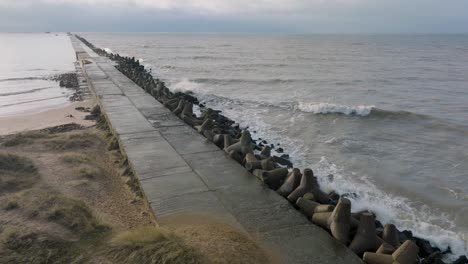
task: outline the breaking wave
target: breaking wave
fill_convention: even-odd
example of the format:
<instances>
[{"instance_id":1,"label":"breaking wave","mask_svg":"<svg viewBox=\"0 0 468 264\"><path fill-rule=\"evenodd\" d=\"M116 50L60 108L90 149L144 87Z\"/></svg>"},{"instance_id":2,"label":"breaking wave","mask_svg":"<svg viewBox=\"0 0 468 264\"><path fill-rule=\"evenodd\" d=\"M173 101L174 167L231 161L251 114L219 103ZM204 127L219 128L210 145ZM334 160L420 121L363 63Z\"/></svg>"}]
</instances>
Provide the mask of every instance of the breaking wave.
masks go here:
<instances>
[{"instance_id":1,"label":"breaking wave","mask_svg":"<svg viewBox=\"0 0 468 264\"><path fill-rule=\"evenodd\" d=\"M366 105L350 106L337 104L325 103L308 103L300 102L297 107L300 111L318 114L340 114L349 115L368 116L376 108L372 105Z\"/></svg>"},{"instance_id":2,"label":"breaking wave","mask_svg":"<svg viewBox=\"0 0 468 264\"><path fill-rule=\"evenodd\" d=\"M411 230L415 236L428 240L432 246L436 246L443 250L449 247L453 253L448 255L449 260L453 260L460 255L465 255L468 251L467 245L463 242L467 239L463 233L462 235L452 230L456 224L450 217L434 208L424 205L422 206L406 198L388 194L380 189L366 176L360 176L341 168L323 156L320 161L312 166L313 170L319 175L319 181L322 188L328 191L334 190L341 194L343 194L352 201L352 211L357 212L363 210L369 210L375 213L377 217L383 224L390 223L394 224L401 230Z\"/></svg>"}]
</instances>

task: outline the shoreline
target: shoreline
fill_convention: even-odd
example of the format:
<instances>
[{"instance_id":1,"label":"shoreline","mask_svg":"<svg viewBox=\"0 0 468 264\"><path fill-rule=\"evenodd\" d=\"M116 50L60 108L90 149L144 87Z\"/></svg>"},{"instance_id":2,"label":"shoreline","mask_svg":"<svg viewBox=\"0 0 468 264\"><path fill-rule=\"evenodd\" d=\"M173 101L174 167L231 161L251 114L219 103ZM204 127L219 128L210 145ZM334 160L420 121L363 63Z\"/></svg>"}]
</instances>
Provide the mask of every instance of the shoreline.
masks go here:
<instances>
[{"instance_id":1,"label":"shoreline","mask_svg":"<svg viewBox=\"0 0 468 264\"><path fill-rule=\"evenodd\" d=\"M76 110L76 108L90 108L94 103L90 100L84 100L86 101L72 102L66 106L47 110L39 112L32 112L15 114L4 117L0 117L0 136L24 132L31 130L37 130L71 123L75 123L87 127L94 125L93 120L85 120L85 116L90 113L87 112Z\"/></svg>"},{"instance_id":2,"label":"shoreline","mask_svg":"<svg viewBox=\"0 0 468 264\"><path fill-rule=\"evenodd\" d=\"M103 50L96 48L90 43L85 40L80 38L80 39L99 55L108 57L120 63L118 69L125 74L136 83L164 104L171 110L176 113L182 114L182 119L191 126L197 128L204 136L229 152L229 155L240 163L244 165L245 153L234 148L230 148L225 146L226 137L219 133L215 133L212 128L212 124L205 124L204 120L197 120L197 117L191 118L190 111L194 104L199 104L197 99L193 95L182 93L173 94L158 80L153 78L143 66L138 63L134 58L122 57L117 54L109 54ZM234 144L242 132L243 135L240 139L242 143L243 139L252 140L249 135L245 133L238 127L233 126L235 122L224 117L218 114L214 123L225 130L229 130L230 138L226 139ZM427 241L422 239L412 238L411 232L403 231L398 234L408 235L409 240L415 240L421 245L427 253L431 254L441 250L427 246ZM327 194L332 201L328 204L339 207L339 195L335 193L331 195ZM288 176L288 180L291 174L285 175L283 170L275 181L284 182ZM268 184L265 180L264 172L260 171L253 171L255 175ZM209 116L213 111L217 110L207 109L202 106L202 113ZM255 163L260 161L259 157L255 155L251 159L251 163ZM378 232L384 232L382 225L377 220ZM273 182L275 189L281 186L278 182ZM288 158L276 159L276 161L284 161ZM257 170L263 166L256 165ZM299 203L299 207L305 207ZM182 104L180 99L185 100ZM263 149L259 147L258 151Z\"/></svg>"}]
</instances>

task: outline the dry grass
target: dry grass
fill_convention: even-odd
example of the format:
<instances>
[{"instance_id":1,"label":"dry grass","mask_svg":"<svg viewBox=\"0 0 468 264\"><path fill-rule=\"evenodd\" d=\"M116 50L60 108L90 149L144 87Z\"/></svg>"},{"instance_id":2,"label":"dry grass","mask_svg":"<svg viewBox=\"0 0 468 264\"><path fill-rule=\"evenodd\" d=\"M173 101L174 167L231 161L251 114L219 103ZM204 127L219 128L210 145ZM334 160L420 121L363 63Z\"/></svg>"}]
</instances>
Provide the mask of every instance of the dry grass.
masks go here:
<instances>
[{"instance_id":1,"label":"dry grass","mask_svg":"<svg viewBox=\"0 0 468 264\"><path fill-rule=\"evenodd\" d=\"M0 153L0 194L7 192L13 192L21 190L32 187L39 179L39 176L37 172L37 169L32 162L32 161L26 158L11 154L4 153Z\"/></svg>"},{"instance_id":2,"label":"dry grass","mask_svg":"<svg viewBox=\"0 0 468 264\"><path fill-rule=\"evenodd\" d=\"M3 139L2 146L7 147L12 147L20 145L31 144L37 139L46 138L49 136L46 132L42 131L31 131L29 132L21 133L13 135L7 136Z\"/></svg>"},{"instance_id":3,"label":"dry grass","mask_svg":"<svg viewBox=\"0 0 468 264\"><path fill-rule=\"evenodd\" d=\"M14 229L10 228L0 233L1 246L0 247L0 263L14 264L19 263L42 264L47 263L51 264L74 263L83 263L83 257L73 252L72 243L57 237L54 237L46 233L22 229Z\"/></svg>"},{"instance_id":4,"label":"dry grass","mask_svg":"<svg viewBox=\"0 0 468 264\"><path fill-rule=\"evenodd\" d=\"M155 226L146 226L122 233L114 238L109 249L105 253L108 259L116 263L141 264L139 263L154 264L164 263L177 264L193 264L204 263L201 257L194 249L189 247L179 238L169 231Z\"/></svg>"},{"instance_id":5,"label":"dry grass","mask_svg":"<svg viewBox=\"0 0 468 264\"><path fill-rule=\"evenodd\" d=\"M52 150L66 151L84 149L93 147L97 140L99 140L99 136L97 133L93 133L89 131L82 133L77 133L58 136L44 142L45 147Z\"/></svg>"},{"instance_id":6,"label":"dry grass","mask_svg":"<svg viewBox=\"0 0 468 264\"><path fill-rule=\"evenodd\" d=\"M0 152L0 264L33 263L54 263L145 264L159 263L172 264L210 264L253 263L257 264L270 263L269 258L257 244L238 231L203 220L203 225L194 225L194 217L183 217L189 222L167 229L156 227L154 219L143 199L136 199L141 191L124 155L119 150L118 141L99 129L68 130L62 133L60 128L58 132L30 132L14 136L0 137L0 142L10 154ZM101 126L105 127L106 123L101 121Z\"/></svg>"},{"instance_id":7,"label":"dry grass","mask_svg":"<svg viewBox=\"0 0 468 264\"><path fill-rule=\"evenodd\" d=\"M94 233L98 231L102 231L106 229L103 225L101 225L89 207L84 202L67 197L60 193L50 190L42 189L44 190L30 190L20 193L9 200L17 204L16 209L20 209L32 218L39 218L39 219L56 223L64 227L77 234L87 234Z\"/></svg>"},{"instance_id":8,"label":"dry grass","mask_svg":"<svg viewBox=\"0 0 468 264\"><path fill-rule=\"evenodd\" d=\"M78 153L70 153L62 156L61 159L63 162L72 165L78 165L88 163L90 162L90 160L86 155Z\"/></svg>"}]
</instances>

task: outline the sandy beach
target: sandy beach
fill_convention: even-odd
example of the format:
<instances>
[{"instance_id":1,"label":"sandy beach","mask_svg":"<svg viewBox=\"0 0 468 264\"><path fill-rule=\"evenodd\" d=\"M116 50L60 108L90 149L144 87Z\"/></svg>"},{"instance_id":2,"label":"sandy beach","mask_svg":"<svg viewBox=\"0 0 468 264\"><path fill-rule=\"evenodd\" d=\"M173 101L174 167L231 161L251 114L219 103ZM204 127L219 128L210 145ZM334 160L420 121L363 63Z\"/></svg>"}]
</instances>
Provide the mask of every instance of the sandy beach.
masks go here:
<instances>
[{"instance_id":1,"label":"sandy beach","mask_svg":"<svg viewBox=\"0 0 468 264\"><path fill-rule=\"evenodd\" d=\"M64 107L52 109L36 113L30 113L16 114L6 117L0 117L0 135L6 135L21 132L32 130L37 130L49 127L57 126L65 124L73 123L88 127L94 125L94 122L90 120L85 120L85 116L90 113L87 112L76 110L76 108L89 108L93 106L93 100L86 100L88 101L70 103L70 104Z\"/></svg>"}]
</instances>

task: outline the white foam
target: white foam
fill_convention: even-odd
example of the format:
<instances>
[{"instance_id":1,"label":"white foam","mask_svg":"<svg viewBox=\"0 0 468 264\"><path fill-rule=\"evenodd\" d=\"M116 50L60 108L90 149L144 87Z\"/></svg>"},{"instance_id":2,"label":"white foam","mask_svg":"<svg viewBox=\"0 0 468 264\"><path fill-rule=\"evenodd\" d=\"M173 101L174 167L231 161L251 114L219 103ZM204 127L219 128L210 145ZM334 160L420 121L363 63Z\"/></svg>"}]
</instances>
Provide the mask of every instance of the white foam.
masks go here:
<instances>
[{"instance_id":1,"label":"white foam","mask_svg":"<svg viewBox=\"0 0 468 264\"><path fill-rule=\"evenodd\" d=\"M115 53L109 48L103 48L104 51L110 54L111 54Z\"/></svg>"},{"instance_id":2,"label":"white foam","mask_svg":"<svg viewBox=\"0 0 468 264\"><path fill-rule=\"evenodd\" d=\"M350 106L337 104L325 103L315 103L299 102L297 108L302 111L311 113L320 114L339 113L347 115L354 115L365 116L369 115L376 106L370 105L366 105Z\"/></svg>"},{"instance_id":3,"label":"white foam","mask_svg":"<svg viewBox=\"0 0 468 264\"><path fill-rule=\"evenodd\" d=\"M189 80L188 78L183 78L183 79L170 85L171 90L174 92L190 92L198 94L202 94L203 93L201 89L200 84L197 83Z\"/></svg>"},{"instance_id":4,"label":"white foam","mask_svg":"<svg viewBox=\"0 0 468 264\"><path fill-rule=\"evenodd\" d=\"M460 255L466 255L468 252L468 247L464 241L468 241L468 235L456 233L453 229L456 224L447 215L440 212L437 209L426 206L417 206L411 201L405 198L388 194L381 190L366 176L358 176L350 172L346 172L335 164L329 161L326 157L322 157L320 161L312 167L318 176L320 184L324 190L329 191L334 190L341 194L352 193L348 198L352 201L352 211L370 210L376 214L378 219L384 224L389 223L395 224L401 230L411 230L415 236L429 240L433 246L437 246L443 250L450 246L453 254L448 255L448 260L453 260ZM329 175L333 175L333 177L326 177Z\"/></svg>"}]
</instances>

